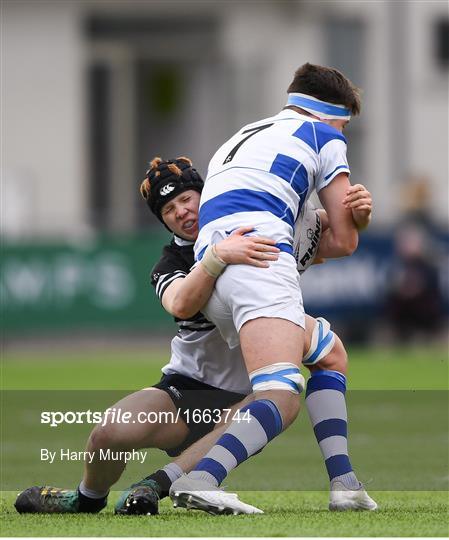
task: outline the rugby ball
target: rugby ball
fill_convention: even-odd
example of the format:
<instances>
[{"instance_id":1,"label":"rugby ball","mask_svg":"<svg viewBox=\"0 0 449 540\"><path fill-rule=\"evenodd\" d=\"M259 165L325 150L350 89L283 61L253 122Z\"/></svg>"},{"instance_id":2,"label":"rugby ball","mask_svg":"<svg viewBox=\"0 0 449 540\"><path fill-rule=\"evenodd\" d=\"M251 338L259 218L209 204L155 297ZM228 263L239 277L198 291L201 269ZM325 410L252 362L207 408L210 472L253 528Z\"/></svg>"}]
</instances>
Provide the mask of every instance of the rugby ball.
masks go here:
<instances>
[{"instance_id":1,"label":"rugby ball","mask_svg":"<svg viewBox=\"0 0 449 540\"><path fill-rule=\"evenodd\" d=\"M297 264L297 269L301 275L312 263L316 255L321 237L322 229L321 221L318 210L317 211L309 201L303 207L295 225L294 240L294 254Z\"/></svg>"}]
</instances>

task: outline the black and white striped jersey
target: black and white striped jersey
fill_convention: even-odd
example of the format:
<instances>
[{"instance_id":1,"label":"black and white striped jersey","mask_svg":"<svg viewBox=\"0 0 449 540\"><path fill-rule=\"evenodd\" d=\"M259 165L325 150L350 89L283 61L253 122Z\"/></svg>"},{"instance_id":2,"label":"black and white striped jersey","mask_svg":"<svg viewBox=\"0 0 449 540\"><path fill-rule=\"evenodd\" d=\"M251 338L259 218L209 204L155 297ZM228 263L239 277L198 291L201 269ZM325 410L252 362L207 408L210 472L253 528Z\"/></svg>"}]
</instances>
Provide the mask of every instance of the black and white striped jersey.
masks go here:
<instances>
[{"instance_id":1,"label":"black and white striped jersey","mask_svg":"<svg viewBox=\"0 0 449 540\"><path fill-rule=\"evenodd\" d=\"M193 242L188 242L179 238L174 236L170 244L163 248L162 257L154 267L151 274L151 282L155 289L157 295L162 303L162 298L165 291L170 284L177 279L183 278L187 275L194 264ZM180 330L201 331L208 331L214 329L215 325L206 319L203 313L199 312L185 321L175 317L175 321L178 325Z\"/></svg>"},{"instance_id":2,"label":"black and white striped jersey","mask_svg":"<svg viewBox=\"0 0 449 540\"><path fill-rule=\"evenodd\" d=\"M194 316L186 320L174 318L180 329L171 342L171 355L170 362L161 369L164 374L178 373L190 377L215 387L244 394L251 393L251 387L239 346L231 351L212 322L211 324L200 311ZM176 279L183 278L188 274L194 263L193 243L174 236L170 244L164 247L161 258L153 268L151 274L151 282L160 300L168 286Z\"/></svg>"}]
</instances>

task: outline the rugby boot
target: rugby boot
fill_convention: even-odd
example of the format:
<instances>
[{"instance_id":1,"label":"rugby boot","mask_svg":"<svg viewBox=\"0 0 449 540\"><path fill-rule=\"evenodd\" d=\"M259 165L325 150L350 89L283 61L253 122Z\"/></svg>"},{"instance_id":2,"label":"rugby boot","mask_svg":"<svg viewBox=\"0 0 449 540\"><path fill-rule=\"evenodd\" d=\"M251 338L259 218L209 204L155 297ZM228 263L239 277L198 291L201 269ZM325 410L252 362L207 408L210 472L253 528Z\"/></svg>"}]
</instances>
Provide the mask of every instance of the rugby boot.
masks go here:
<instances>
[{"instance_id":1,"label":"rugby boot","mask_svg":"<svg viewBox=\"0 0 449 540\"><path fill-rule=\"evenodd\" d=\"M263 511L251 505L244 503L238 499L238 495L234 493L227 493L223 489L214 486L203 480L192 479L185 475L174 482L170 489L170 496L173 502L174 507L182 507L188 509L202 510L214 515L239 514L263 514Z\"/></svg>"},{"instance_id":2,"label":"rugby boot","mask_svg":"<svg viewBox=\"0 0 449 540\"><path fill-rule=\"evenodd\" d=\"M161 489L158 483L154 480L147 478L145 478L140 481L132 485L127 489L122 492L115 506L115 514L128 515L154 515L158 514L158 505L161 493Z\"/></svg>"},{"instance_id":3,"label":"rugby boot","mask_svg":"<svg viewBox=\"0 0 449 540\"><path fill-rule=\"evenodd\" d=\"M74 490L65 490L48 486L33 486L20 493L17 498L14 505L16 509L19 513L75 513L79 512L79 505L78 492Z\"/></svg>"},{"instance_id":4,"label":"rugby boot","mask_svg":"<svg viewBox=\"0 0 449 540\"><path fill-rule=\"evenodd\" d=\"M357 490L351 490L345 487L343 483L339 481L331 482L330 500L329 503L329 510L334 511L360 510L371 511L377 510L378 506L377 503L369 496L361 483Z\"/></svg>"}]
</instances>

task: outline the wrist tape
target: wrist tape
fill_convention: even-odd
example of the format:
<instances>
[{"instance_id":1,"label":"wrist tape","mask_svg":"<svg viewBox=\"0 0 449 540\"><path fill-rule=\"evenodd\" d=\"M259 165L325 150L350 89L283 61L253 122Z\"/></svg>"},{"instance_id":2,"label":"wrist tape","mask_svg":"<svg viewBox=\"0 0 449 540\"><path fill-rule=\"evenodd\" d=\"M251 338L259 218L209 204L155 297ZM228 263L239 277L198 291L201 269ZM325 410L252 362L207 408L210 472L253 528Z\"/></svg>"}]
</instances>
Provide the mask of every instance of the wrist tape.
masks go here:
<instances>
[{"instance_id":1,"label":"wrist tape","mask_svg":"<svg viewBox=\"0 0 449 540\"><path fill-rule=\"evenodd\" d=\"M217 255L215 245L209 245L206 250L202 259L201 258L201 263L206 271L210 276L214 278L218 278L223 271L227 265L221 258Z\"/></svg>"}]
</instances>

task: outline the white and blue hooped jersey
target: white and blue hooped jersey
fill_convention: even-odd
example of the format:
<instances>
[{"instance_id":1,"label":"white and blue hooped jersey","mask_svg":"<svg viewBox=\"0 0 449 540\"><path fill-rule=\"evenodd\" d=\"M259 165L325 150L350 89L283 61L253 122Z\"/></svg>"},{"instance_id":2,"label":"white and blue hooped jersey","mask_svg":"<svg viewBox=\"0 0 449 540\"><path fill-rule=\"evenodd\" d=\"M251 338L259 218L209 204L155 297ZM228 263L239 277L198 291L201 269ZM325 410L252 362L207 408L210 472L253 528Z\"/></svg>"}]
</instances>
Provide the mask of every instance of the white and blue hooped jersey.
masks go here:
<instances>
[{"instance_id":1,"label":"white and blue hooped jersey","mask_svg":"<svg viewBox=\"0 0 449 540\"><path fill-rule=\"evenodd\" d=\"M282 251L292 253L294 225L302 207L314 189L318 192L330 183L334 177L343 172L350 173L346 156L346 139L338 130L327 124L286 108L275 116L246 126L219 148L210 162L207 177L200 200L199 223L200 231L195 247L195 258L200 261L208 244L217 242L239 227L253 225L255 234L273 238Z\"/></svg>"}]
</instances>

